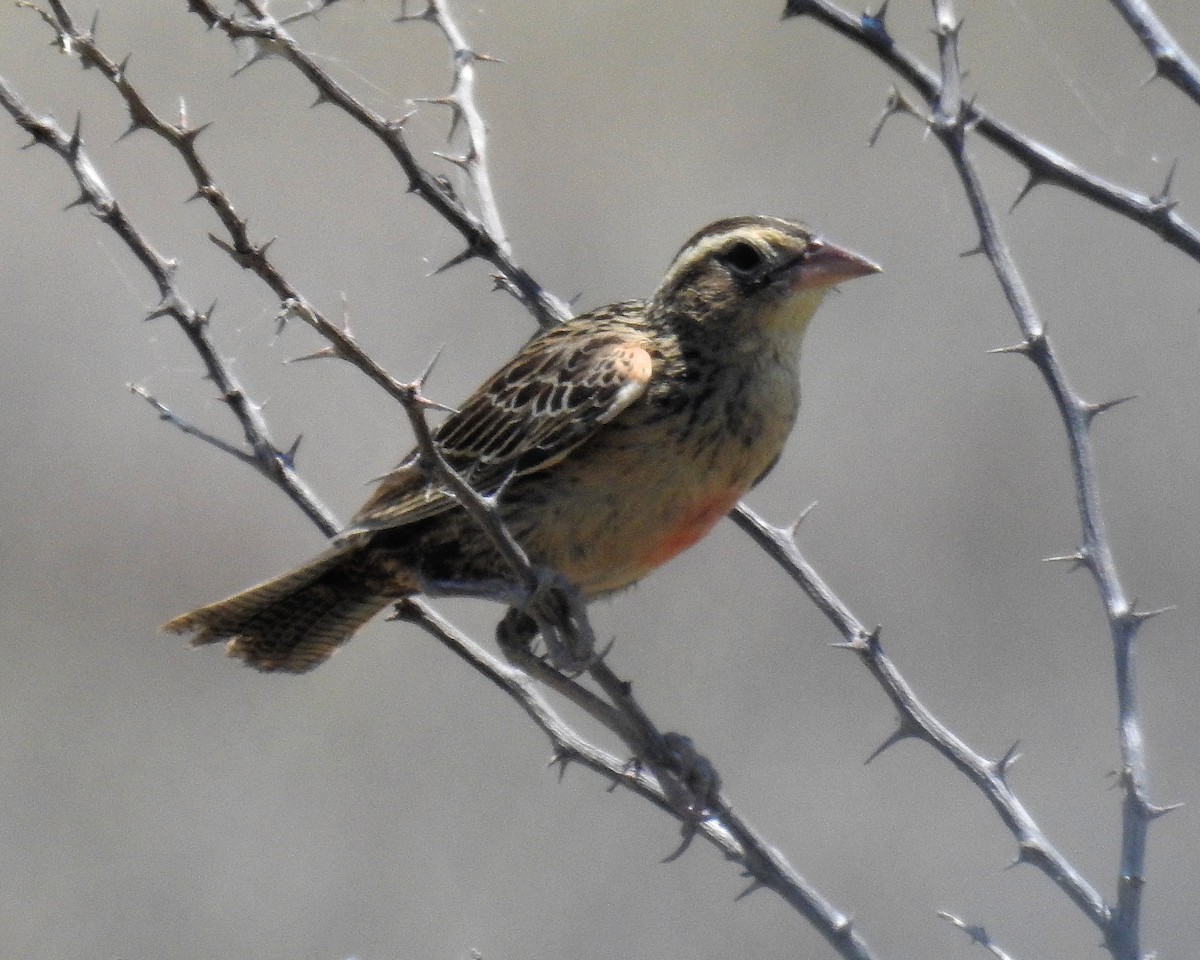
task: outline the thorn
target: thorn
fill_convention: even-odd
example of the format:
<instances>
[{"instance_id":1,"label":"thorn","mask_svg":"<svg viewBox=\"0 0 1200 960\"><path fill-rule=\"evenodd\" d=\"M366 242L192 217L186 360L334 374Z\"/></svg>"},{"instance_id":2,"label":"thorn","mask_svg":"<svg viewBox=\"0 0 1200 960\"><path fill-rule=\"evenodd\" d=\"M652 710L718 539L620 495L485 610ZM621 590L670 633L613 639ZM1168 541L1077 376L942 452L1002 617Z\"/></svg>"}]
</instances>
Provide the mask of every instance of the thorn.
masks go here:
<instances>
[{"instance_id":1,"label":"thorn","mask_svg":"<svg viewBox=\"0 0 1200 960\"><path fill-rule=\"evenodd\" d=\"M415 107L397 119L387 121L387 126L391 131L399 133L413 117L417 115L418 111Z\"/></svg>"},{"instance_id":2,"label":"thorn","mask_svg":"<svg viewBox=\"0 0 1200 960\"><path fill-rule=\"evenodd\" d=\"M919 735L909 720L902 718L896 730L891 734L867 756L863 763L867 765L877 758L890 748L907 739L920 739Z\"/></svg>"},{"instance_id":3,"label":"thorn","mask_svg":"<svg viewBox=\"0 0 1200 960\"><path fill-rule=\"evenodd\" d=\"M551 758L546 765L546 769L550 769L558 765L558 774L557 778L559 783L563 782L568 766L575 758L574 753L562 746L556 744ZM617 785L614 781L613 788Z\"/></svg>"},{"instance_id":4,"label":"thorn","mask_svg":"<svg viewBox=\"0 0 1200 960\"><path fill-rule=\"evenodd\" d=\"M477 62L504 64L506 62L504 59L491 55L472 50L472 57Z\"/></svg>"},{"instance_id":5,"label":"thorn","mask_svg":"<svg viewBox=\"0 0 1200 960\"><path fill-rule=\"evenodd\" d=\"M680 845L673 851L661 860L660 862L665 864L673 862L683 855L690 847L697 833L697 824L690 820L685 820L681 828L681 833L682 839Z\"/></svg>"},{"instance_id":6,"label":"thorn","mask_svg":"<svg viewBox=\"0 0 1200 960\"><path fill-rule=\"evenodd\" d=\"M444 160L465 170L470 168L473 163L477 162L477 155L472 152L464 155L451 155L435 151L431 151L432 155Z\"/></svg>"},{"instance_id":7,"label":"thorn","mask_svg":"<svg viewBox=\"0 0 1200 960\"><path fill-rule=\"evenodd\" d=\"M1159 203L1169 200L1173 181L1178 165L1178 156L1172 162L1167 174L1162 188L1158 194L1152 198L1152 202Z\"/></svg>"},{"instance_id":8,"label":"thorn","mask_svg":"<svg viewBox=\"0 0 1200 960\"><path fill-rule=\"evenodd\" d=\"M218 300L214 299L208 308L199 315L198 319L205 324L209 323L214 313L217 306Z\"/></svg>"},{"instance_id":9,"label":"thorn","mask_svg":"<svg viewBox=\"0 0 1200 960\"><path fill-rule=\"evenodd\" d=\"M187 127L181 124L177 131L186 143L193 144L199 137L203 133L213 125L213 121L210 121L195 127Z\"/></svg>"},{"instance_id":10,"label":"thorn","mask_svg":"<svg viewBox=\"0 0 1200 960\"><path fill-rule=\"evenodd\" d=\"M746 887L735 896L733 902L738 902L748 897L759 890L764 889L766 885L759 878L753 878L747 887Z\"/></svg>"},{"instance_id":11,"label":"thorn","mask_svg":"<svg viewBox=\"0 0 1200 960\"><path fill-rule=\"evenodd\" d=\"M986 253L985 245L981 239L976 246L967 250L963 251L957 255L961 258L966 258Z\"/></svg>"},{"instance_id":12,"label":"thorn","mask_svg":"<svg viewBox=\"0 0 1200 960\"><path fill-rule=\"evenodd\" d=\"M863 655L877 655L879 651L881 627L877 625L871 632L865 634L860 631L853 639L834 642L828 645L836 649L843 649Z\"/></svg>"},{"instance_id":13,"label":"thorn","mask_svg":"<svg viewBox=\"0 0 1200 960\"><path fill-rule=\"evenodd\" d=\"M1011 205L1008 211L1010 215L1014 212L1017 207L1032 191L1036 187L1040 185L1044 182L1044 177L1037 173L1031 172L1026 182Z\"/></svg>"},{"instance_id":14,"label":"thorn","mask_svg":"<svg viewBox=\"0 0 1200 960\"><path fill-rule=\"evenodd\" d=\"M446 95L437 97L418 97L412 98L414 103L424 103L436 105L446 106L456 110L461 110L461 104L457 96L451 95Z\"/></svg>"},{"instance_id":15,"label":"thorn","mask_svg":"<svg viewBox=\"0 0 1200 960\"><path fill-rule=\"evenodd\" d=\"M426 366L414 381L412 381L412 386L420 393L436 365L441 355L445 348L446 344L444 342L436 348L432 356Z\"/></svg>"},{"instance_id":16,"label":"thorn","mask_svg":"<svg viewBox=\"0 0 1200 960\"><path fill-rule=\"evenodd\" d=\"M207 234L209 240L230 256L238 259L241 255L232 244L211 232Z\"/></svg>"},{"instance_id":17,"label":"thorn","mask_svg":"<svg viewBox=\"0 0 1200 960\"><path fill-rule=\"evenodd\" d=\"M1155 198L1151 198L1150 202L1149 213L1153 216L1161 218L1166 218L1179 205L1180 201Z\"/></svg>"},{"instance_id":18,"label":"thorn","mask_svg":"<svg viewBox=\"0 0 1200 960\"><path fill-rule=\"evenodd\" d=\"M1044 853L1041 849L1035 842L1027 840L1023 840L1019 842L1017 855L1012 862L1007 865L1005 869L1009 870L1024 864L1031 864L1040 858L1044 859Z\"/></svg>"},{"instance_id":19,"label":"thorn","mask_svg":"<svg viewBox=\"0 0 1200 960\"><path fill-rule=\"evenodd\" d=\"M1002 757L998 760L990 764L992 770L1001 781L1007 783L1007 777L1009 772L1012 767L1021 756L1021 754L1018 750L1019 744L1019 740L1014 742Z\"/></svg>"},{"instance_id":20,"label":"thorn","mask_svg":"<svg viewBox=\"0 0 1200 960\"><path fill-rule=\"evenodd\" d=\"M1043 557L1042 562L1047 563L1062 562L1071 564L1069 572L1074 572L1087 564L1088 558L1083 548L1081 548L1070 554Z\"/></svg>"},{"instance_id":21,"label":"thorn","mask_svg":"<svg viewBox=\"0 0 1200 960\"><path fill-rule=\"evenodd\" d=\"M99 14L98 8L94 13L88 33L88 39L94 40L97 31Z\"/></svg>"},{"instance_id":22,"label":"thorn","mask_svg":"<svg viewBox=\"0 0 1200 960\"><path fill-rule=\"evenodd\" d=\"M864 11L860 18L860 24L866 33L884 42L890 46L892 42L886 27L886 15L888 7L888 0L883 0L878 10L874 13Z\"/></svg>"},{"instance_id":23,"label":"thorn","mask_svg":"<svg viewBox=\"0 0 1200 960\"><path fill-rule=\"evenodd\" d=\"M135 133L145 128L145 124L136 118L131 120L129 126L116 139L115 143L121 143Z\"/></svg>"},{"instance_id":24,"label":"thorn","mask_svg":"<svg viewBox=\"0 0 1200 960\"><path fill-rule=\"evenodd\" d=\"M791 541L795 541L799 528L807 517L817 505L817 501L813 501L801 511L794 521L787 527L780 531L784 535Z\"/></svg>"},{"instance_id":25,"label":"thorn","mask_svg":"<svg viewBox=\"0 0 1200 960\"><path fill-rule=\"evenodd\" d=\"M966 933L970 938L972 943L990 947L992 942L984 927L980 925L972 925L956 916L944 911L937 911L937 915L953 924Z\"/></svg>"},{"instance_id":26,"label":"thorn","mask_svg":"<svg viewBox=\"0 0 1200 960\"><path fill-rule=\"evenodd\" d=\"M149 311L144 318L144 321L150 321L174 314L175 308L175 304L172 298L166 298L157 306Z\"/></svg>"},{"instance_id":27,"label":"thorn","mask_svg":"<svg viewBox=\"0 0 1200 960\"><path fill-rule=\"evenodd\" d=\"M1182 802L1165 805L1158 805L1147 802L1143 804L1144 816L1149 820L1154 820L1169 813L1179 809L1186 805Z\"/></svg>"},{"instance_id":28,"label":"thorn","mask_svg":"<svg viewBox=\"0 0 1200 960\"><path fill-rule=\"evenodd\" d=\"M510 279L503 274L497 272L490 275L493 285L492 292L504 291L517 296L517 289Z\"/></svg>"},{"instance_id":29,"label":"thorn","mask_svg":"<svg viewBox=\"0 0 1200 960\"><path fill-rule=\"evenodd\" d=\"M1165 613L1171 612L1177 609L1177 605L1169 605L1149 610L1141 611L1135 609L1136 598L1131 604L1124 617L1135 626L1139 626L1144 623L1152 619Z\"/></svg>"},{"instance_id":30,"label":"thorn","mask_svg":"<svg viewBox=\"0 0 1200 960\"><path fill-rule=\"evenodd\" d=\"M430 277L438 275L452 268L475 258L477 254L474 248L469 246L461 252L448 260L429 274L427 275Z\"/></svg>"},{"instance_id":31,"label":"thorn","mask_svg":"<svg viewBox=\"0 0 1200 960\"><path fill-rule=\"evenodd\" d=\"M430 409L451 414L456 414L460 412L457 408L447 405L418 394L414 398L415 402L423 408ZM503 490L503 484L491 498L481 498L487 500L498 497ZM506 478L505 485L508 482Z\"/></svg>"},{"instance_id":32,"label":"thorn","mask_svg":"<svg viewBox=\"0 0 1200 960\"><path fill-rule=\"evenodd\" d=\"M77 160L79 152L82 147L82 138L81 134L82 122L82 117L81 113L77 113L73 130L68 145L68 154L72 160Z\"/></svg>"},{"instance_id":33,"label":"thorn","mask_svg":"<svg viewBox=\"0 0 1200 960\"><path fill-rule=\"evenodd\" d=\"M890 91L889 95L881 115L868 139L868 145L873 147L879 138L886 123L893 116L900 113L906 113L920 118L920 114L911 103L897 87L893 86Z\"/></svg>"},{"instance_id":34,"label":"thorn","mask_svg":"<svg viewBox=\"0 0 1200 960\"><path fill-rule=\"evenodd\" d=\"M70 210L76 207L89 205L91 201L90 197L85 193L81 193L79 196L65 205L63 208L64 212Z\"/></svg>"},{"instance_id":35,"label":"thorn","mask_svg":"<svg viewBox=\"0 0 1200 960\"><path fill-rule=\"evenodd\" d=\"M295 468L295 460L303 438L303 433L299 433L286 451L282 451L278 455L287 467L291 468Z\"/></svg>"},{"instance_id":36,"label":"thorn","mask_svg":"<svg viewBox=\"0 0 1200 960\"><path fill-rule=\"evenodd\" d=\"M1084 402L1078 405L1079 411L1086 416L1089 421L1093 419L1098 415L1114 408L1124 403L1138 398L1137 395L1130 395L1105 401L1101 401L1092 403Z\"/></svg>"},{"instance_id":37,"label":"thorn","mask_svg":"<svg viewBox=\"0 0 1200 960\"><path fill-rule=\"evenodd\" d=\"M301 362L326 359L335 359L340 358L340 354L334 346L330 345L326 345L312 353L284 360L283 364L288 365Z\"/></svg>"},{"instance_id":38,"label":"thorn","mask_svg":"<svg viewBox=\"0 0 1200 960\"><path fill-rule=\"evenodd\" d=\"M1028 355L1032 349L1032 344L1028 341L1024 341L1004 347L990 349L986 352L989 354L1019 354Z\"/></svg>"}]
</instances>

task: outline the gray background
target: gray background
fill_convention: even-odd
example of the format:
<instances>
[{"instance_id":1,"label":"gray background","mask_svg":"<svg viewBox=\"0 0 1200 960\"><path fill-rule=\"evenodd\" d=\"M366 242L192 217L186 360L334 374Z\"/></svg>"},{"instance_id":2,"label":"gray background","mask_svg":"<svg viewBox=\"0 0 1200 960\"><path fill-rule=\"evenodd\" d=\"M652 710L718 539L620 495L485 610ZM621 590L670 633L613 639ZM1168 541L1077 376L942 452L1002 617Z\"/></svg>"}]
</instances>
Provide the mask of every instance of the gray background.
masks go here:
<instances>
[{"instance_id":1,"label":"gray background","mask_svg":"<svg viewBox=\"0 0 1200 960\"><path fill-rule=\"evenodd\" d=\"M319 549L321 538L286 499L251 471L161 423L123 384L136 380L200 424L236 440L237 430L170 321L140 322L154 293L126 251L83 211L58 212L75 191L61 163L0 122L0 443L0 612L0 954L13 957L241 958L548 957L827 957L819 938L766 891L734 904L745 881L704 843L665 867L678 836L670 820L577 769L556 783L545 742L509 701L414 629L376 623L326 667L305 678L267 677L154 632L165 618L282 570ZM1090 579L1038 561L1074 548L1078 530L1061 429L1031 364L985 353L1017 336L985 261L957 257L977 239L944 152L912 120L893 121L874 150L865 146L892 79L874 60L810 21L778 22L781 3L532 3L455 5L475 46L508 62L480 68L480 104L490 123L492 172L519 260L581 309L650 291L682 239L713 217L748 211L796 215L885 264L887 272L830 300L807 338L801 427L753 506L781 523L817 499L800 539L805 552L865 621L882 623L891 654L933 708L981 751L997 756L1019 737L1024 753L1014 783L1053 841L1111 897L1119 831L1110 644ZM955 958L978 950L934 914L945 908L982 923L1016 956L1095 957L1098 936L1039 873L1005 869L1016 848L981 796L924 745L903 744L867 767L861 761L894 725L889 704L815 610L746 538L724 523L708 540L633 590L595 608L598 632L618 638L611 661L665 728L688 731L723 772L733 802L890 957ZM1145 629L1139 657L1155 798L1194 804L1153 826L1145 941L1165 958L1193 951L1197 881L1197 382L1200 270L1148 233L1060 191L1040 189L1002 223L1074 381L1090 399L1140 394L1095 429L1103 498L1124 580L1146 604L1180 606ZM252 226L307 296L335 314L345 293L355 332L396 375L415 375L438 345L447 345L430 390L453 403L520 344L532 324L476 264L427 279L459 247L375 144L276 61L230 79L240 56L176 2L105 2L99 38L166 111L182 96L194 121L218 121L200 143ZM181 258L180 284L200 308L219 297L214 333L284 442L303 430L300 468L343 518L411 442L400 411L349 366L279 363L320 345L298 326L272 344L274 303L202 237L215 226L174 157L146 133L112 146L124 122L112 90L51 49L34 15L0 7L0 68L35 105L70 123L77 108L101 172L163 254ZM1196 220L1200 112L1164 82L1142 87L1150 62L1107 3L1013 1L962 4L968 85L995 112L1106 176L1153 193L1178 155L1181 214ZM350 2L299 32L338 77L389 115L447 86L445 47L430 27L390 25L395 4ZM892 3L896 36L933 63L927 3ZM1006 209L1024 175L980 142L975 148L995 202ZM1200 53L1200 17L1192 0L1156 4L1193 55ZM413 129L423 150L438 148L445 115L427 106ZM494 609L461 604L451 611L480 638L489 635Z\"/></svg>"}]
</instances>

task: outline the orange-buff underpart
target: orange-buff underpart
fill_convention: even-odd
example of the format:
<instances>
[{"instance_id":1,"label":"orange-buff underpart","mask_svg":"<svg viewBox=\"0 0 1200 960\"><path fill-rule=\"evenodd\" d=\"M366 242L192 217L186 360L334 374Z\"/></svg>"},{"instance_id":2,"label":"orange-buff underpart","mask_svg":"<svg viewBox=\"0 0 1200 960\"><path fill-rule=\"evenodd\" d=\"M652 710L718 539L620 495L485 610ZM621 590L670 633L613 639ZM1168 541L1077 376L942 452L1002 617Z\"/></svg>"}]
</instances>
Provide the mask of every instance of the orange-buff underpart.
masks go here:
<instances>
[{"instance_id":1,"label":"orange-buff underpart","mask_svg":"<svg viewBox=\"0 0 1200 960\"><path fill-rule=\"evenodd\" d=\"M643 560L648 570L665 563L703 538L722 517L726 516L737 502L742 490L727 490L696 501L683 515L676 525L666 530L663 536L649 544L649 548L643 555Z\"/></svg>"}]
</instances>

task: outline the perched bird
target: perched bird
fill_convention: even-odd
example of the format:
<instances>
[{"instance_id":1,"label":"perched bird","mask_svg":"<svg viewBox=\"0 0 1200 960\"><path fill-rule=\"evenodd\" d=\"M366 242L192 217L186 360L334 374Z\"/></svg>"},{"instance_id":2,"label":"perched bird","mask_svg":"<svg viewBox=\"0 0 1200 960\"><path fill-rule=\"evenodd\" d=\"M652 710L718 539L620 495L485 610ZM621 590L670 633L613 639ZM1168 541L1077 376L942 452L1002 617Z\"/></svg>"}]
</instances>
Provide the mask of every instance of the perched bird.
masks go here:
<instances>
[{"instance_id":1,"label":"perched bird","mask_svg":"<svg viewBox=\"0 0 1200 960\"><path fill-rule=\"evenodd\" d=\"M880 270L873 262L818 237L800 224L770 217L748 216L720 220L700 230L683 245L651 299L609 304L537 335L439 426L433 435L446 460L484 496L500 491L497 508L504 523L533 563L562 573L588 599L627 587L702 538L775 463L792 428L799 406L798 357L803 332L824 295L836 284ZM193 636L193 645L228 640L228 652L261 671L304 672L317 666L386 605L436 582L496 581L514 577L491 540L443 486L429 476L415 453L389 474L323 554L291 572L169 621L163 629Z\"/></svg>"}]
</instances>

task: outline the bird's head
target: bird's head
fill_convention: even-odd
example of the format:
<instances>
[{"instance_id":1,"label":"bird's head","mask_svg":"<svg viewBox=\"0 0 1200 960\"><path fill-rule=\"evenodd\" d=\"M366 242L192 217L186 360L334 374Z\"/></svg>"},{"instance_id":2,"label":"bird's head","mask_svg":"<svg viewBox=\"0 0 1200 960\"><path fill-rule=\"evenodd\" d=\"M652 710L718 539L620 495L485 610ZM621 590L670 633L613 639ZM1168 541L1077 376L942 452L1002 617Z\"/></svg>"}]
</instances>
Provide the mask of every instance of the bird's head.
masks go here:
<instances>
[{"instance_id":1,"label":"bird's head","mask_svg":"<svg viewBox=\"0 0 1200 960\"><path fill-rule=\"evenodd\" d=\"M882 268L866 258L823 239L801 224L767 216L747 216L719 220L701 229L683 245L650 302L650 310L679 321L721 326L733 335L757 333L798 340L823 296L837 283L878 272Z\"/></svg>"}]
</instances>

